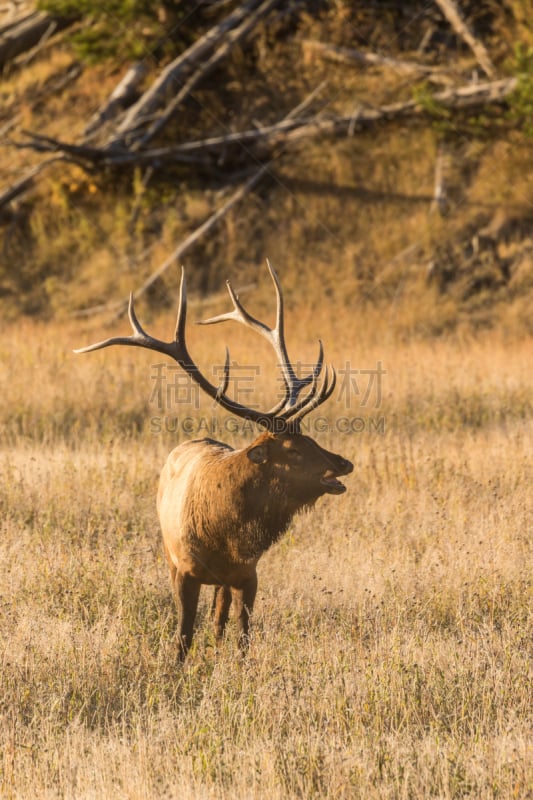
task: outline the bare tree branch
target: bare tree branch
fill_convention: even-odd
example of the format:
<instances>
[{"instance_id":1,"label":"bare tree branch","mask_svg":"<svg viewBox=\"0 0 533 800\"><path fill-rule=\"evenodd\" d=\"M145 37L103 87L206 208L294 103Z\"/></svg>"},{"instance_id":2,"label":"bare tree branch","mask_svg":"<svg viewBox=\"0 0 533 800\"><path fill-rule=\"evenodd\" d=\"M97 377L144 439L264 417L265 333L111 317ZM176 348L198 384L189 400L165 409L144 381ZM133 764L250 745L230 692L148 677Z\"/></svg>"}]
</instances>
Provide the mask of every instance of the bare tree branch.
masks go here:
<instances>
[{"instance_id":1,"label":"bare tree branch","mask_svg":"<svg viewBox=\"0 0 533 800\"><path fill-rule=\"evenodd\" d=\"M193 245L213 228L240 200L244 198L269 170L270 162L262 166L250 179L239 187L222 206L218 209L201 225L190 234L173 252L144 282L133 294L134 301L144 294L164 273L171 266L177 262ZM114 318L119 318L127 311L128 303L122 303Z\"/></svg>"},{"instance_id":2,"label":"bare tree branch","mask_svg":"<svg viewBox=\"0 0 533 800\"><path fill-rule=\"evenodd\" d=\"M444 146L442 143L438 149L435 167L434 192L432 202L430 207L430 211L437 211L443 216L448 209L448 203L446 198L445 177L445 168L446 156Z\"/></svg>"},{"instance_id":3,"label":"bare tree branch","mask_svg":"<svg viewBox=\"0 0 533 800\"><path fill-rule=\"evenodd\" d=\"M466 43L470 47L482 69L489 78L494 78L496 72L495 68L485 47L474 35L463 18L460 10L454 0L435 0L445 17L456 32Z\"/></svg>"},{"instance_id":4,"label":"bare tree branch","mask_svg":"<svg viewBox=\"0 0 533 800\"><path fill-rule=\"evenodd\" d=\"M86 137L92 134L106 122L113 118L129 104L134 99L137 88L146 75L148 70L146 64L142 62L136 62L127 71L121 79L106 102L96 111L87 124L84 130L84 134Z\"/></svg>"},{"instance_id":5,"label":"bare tree branch","mask_svg":"<svg viewBox=\"0 0 533 800\"><path fill-rule=\"evenodd\" d=\"M364 52L356 49L342 47L313 40L302 40L303 47L312 51L329 60L342 63L358 63L370 66L377 66L389 68L397 72L424 75L429 75L433 78L437 78L444 82L451 82L450 71L442 68L411 61L398 59L373 53Z\"/></svg>"},{"instance_id":6,"label":"bare tree branch","mask_svg":"<svg viewBox=\"0 0 533 800\"><path fill-rule=\"evenodd\" d=\"M31 169L13 184L5 189L0 194L0 208L6 205L29 189L33 187L36 177L49 166L59 160L63 160L63 156L53 156L43 161L37 166Z\"/></svg>"},{"instance_id":7,"label":"bare tree branch","mask_svg":"<svg viewBox=\"0 0 533 800\"><path fill-rule=\"evenodd\" d=\"M21 54L40 44L42 40L53 32L72 24L74 18L53 17L41 12L34 12L24 17L0 32L0 68Z\"/></svg>"}]
</instances>

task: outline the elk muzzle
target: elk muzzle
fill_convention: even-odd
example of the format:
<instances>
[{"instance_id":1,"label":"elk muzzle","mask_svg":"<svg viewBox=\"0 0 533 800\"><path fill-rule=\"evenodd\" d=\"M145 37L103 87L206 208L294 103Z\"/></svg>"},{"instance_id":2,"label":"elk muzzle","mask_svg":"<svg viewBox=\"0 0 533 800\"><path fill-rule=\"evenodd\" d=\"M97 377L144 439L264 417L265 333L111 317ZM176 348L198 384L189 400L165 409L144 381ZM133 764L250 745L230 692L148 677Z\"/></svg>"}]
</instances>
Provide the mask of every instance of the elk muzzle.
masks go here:
<instances>
[{"instance_id":1,"label":"elk muzzle","mask_svg":"<svg viewBox=\"0 0 533 800\"><path fill-rule=\"evenodd\" d=\"M334 494L341 494L346 491L346 487L338 479L338 477L350 474L353 470L353 464L349 461L338 455L335 458L334 464L324 472L320 481L321 485L326 488L327 493Z\"/></svg>"}]
</instances>

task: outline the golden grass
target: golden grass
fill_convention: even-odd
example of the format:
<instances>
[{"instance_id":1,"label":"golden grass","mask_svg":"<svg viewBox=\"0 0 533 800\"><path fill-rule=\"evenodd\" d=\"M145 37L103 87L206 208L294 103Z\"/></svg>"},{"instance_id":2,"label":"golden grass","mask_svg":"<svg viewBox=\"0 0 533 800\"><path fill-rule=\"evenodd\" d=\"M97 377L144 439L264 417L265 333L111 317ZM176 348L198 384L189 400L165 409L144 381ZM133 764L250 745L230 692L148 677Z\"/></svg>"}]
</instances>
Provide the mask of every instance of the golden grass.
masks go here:
<instances>
[{"instance_id":1,"label":"golden grass","mask_svg":"<svg viewBox=\"0 0 533 800\"><path fill-rule=\"evenodd\" d=\"M203 591L195 646L184 669L176 662L176 616L160 545L154 502L158 470L179 434L154 435L150 420L163 412L150 403L152 354L120 349L74 357L68 350L102 336L77 324L47 326L24 322L7 330L2 341L2 411L0 579L1 680L0 721L0 796L8 798L254 798L526 798L533 790L531 726L532 539L532 402L529 371L533 341L492 333L483 338L401 342L378 316L343 338L327 318L314 320L294 307L289 332L291 353L312 359L318 326L334 363L372 369L379 359L385 368L382 407L340 409L334 397L324 411L333 427L316 438L355 461L345 497L322 499L313 513L297 518L285 538L260 561L260 585L249 658L239 660L233 627L221 652L216 655L208 618L210 593ZM221 330L191 328L191 349L205 366L222 357ZM384 417L384 432L339 433L334 424L340 414ZM262 363L265 352L228 331L234 355L245 363ZM148 327L167 339L170 316ZM187 412L198 421L213 410L206 404Z\"/></svg>"}]
</instances>

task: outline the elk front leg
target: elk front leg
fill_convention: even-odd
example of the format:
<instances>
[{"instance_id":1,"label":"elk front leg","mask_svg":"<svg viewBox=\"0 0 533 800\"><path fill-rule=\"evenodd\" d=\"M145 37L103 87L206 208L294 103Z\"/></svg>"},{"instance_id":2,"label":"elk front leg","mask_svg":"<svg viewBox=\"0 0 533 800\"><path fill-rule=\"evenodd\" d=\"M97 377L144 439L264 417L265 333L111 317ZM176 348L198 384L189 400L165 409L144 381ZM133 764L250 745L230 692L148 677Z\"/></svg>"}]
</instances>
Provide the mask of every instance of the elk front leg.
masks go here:
<instances>
[{"instance_id":1,"label":"elk front leg","mask_svg":"<svg viewBox=\"0 0 533 800\"><path fill-rule=\"evenodd\" d=\"M180 573L177 571L172 575L176 600L180 613L179 644L179 660L184 661L188 651L192 642L195 619L196 615L201 584L198 580L190 575Z\"/></svg>"},{"instance_id":2,"label":"elk front leg","mask_svg":"<svg viewBox=\"0 0 533 800\"><path fill-rule=\"evenodd\" d=\"M226 624L228 620L230 606L232 599L231 589L225 586L217 586L215 589L213 603L213 610L215 633L217 647L221 644L223 637Z\"/></svg>"},{"instance_id":3,"label":"elk front leg","mask_svg":"<svg viewBox=\"0 0 533 800\"><path fill-rule=\"evenodd\" d=\"M246 579L240 587L231 589L236 617L238 622L239 630L239 646L242 652L246 652L249 642L249 620L253 609L257 588L257 575L255 571L250 577Z\"/></svg>"}]
</instances>

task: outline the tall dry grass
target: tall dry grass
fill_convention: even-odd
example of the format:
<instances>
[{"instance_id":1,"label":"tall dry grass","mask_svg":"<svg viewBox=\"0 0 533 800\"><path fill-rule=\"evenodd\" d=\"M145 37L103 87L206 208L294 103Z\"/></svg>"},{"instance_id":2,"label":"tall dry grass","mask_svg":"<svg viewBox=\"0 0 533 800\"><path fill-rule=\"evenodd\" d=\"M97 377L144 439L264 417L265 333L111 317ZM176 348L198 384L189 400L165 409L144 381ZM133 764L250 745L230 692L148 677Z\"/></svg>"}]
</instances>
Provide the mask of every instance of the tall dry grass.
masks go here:
<instances>
[{"instance_id":1,"label":"tall dry grass","mask_svg":"<svg viewBox=\"0 0 533 800\"><path fill-rule=\"evenodd\" d=\"M360 406L360 394L347 410L337 394L326 407L330 427L316 438L355 461L346 496L321 499L314 512L297 518L285 538L260 561L260 583L249 658L238 658L233 627L217 655L208 619L210 596L202 594L196 643L184 669L176 662L176 616L160 546L154 502L158 471L173 442L187 435L178 427L154 434L153 417L174 418L151 401L153 355L127 350L73 357L68 350L101 336L72 324L53 327L27 323L9 329L2 339L1 526L0 549L0 796L8 798L457 798L526 798L533 792L532 703L532 397L530 379L532 341L492 333L483 338L397 341L388 321L377 317L341 338L342 319L322 326L295 308L299 334L289 329L291 352L312 360L317 324L333 362L371 369L380 360L386 370L381 407ZM191 329L192 348L204 366L221 358L221 329ZM346 434L334 426L340 416L384 419L384 428ZM250 366L266 357L266 352L236 338L231 340L234 356ZM213 411L206 404L188 412L198 423ZM240 443L240 434L225 432L226 441ZM166 320L151 326L164 338Z\"/></svg>"}]
</instances>

